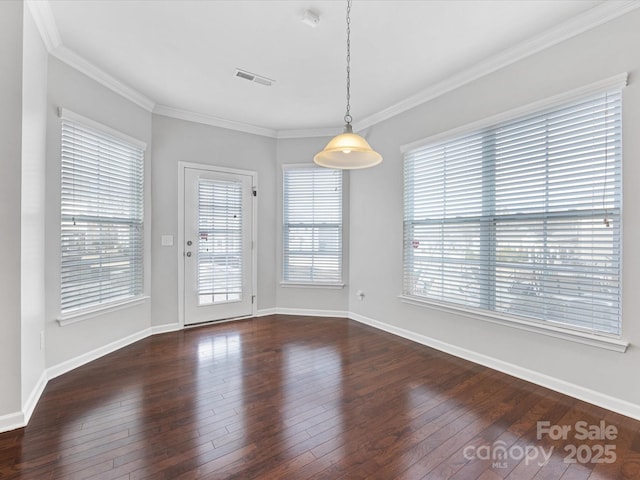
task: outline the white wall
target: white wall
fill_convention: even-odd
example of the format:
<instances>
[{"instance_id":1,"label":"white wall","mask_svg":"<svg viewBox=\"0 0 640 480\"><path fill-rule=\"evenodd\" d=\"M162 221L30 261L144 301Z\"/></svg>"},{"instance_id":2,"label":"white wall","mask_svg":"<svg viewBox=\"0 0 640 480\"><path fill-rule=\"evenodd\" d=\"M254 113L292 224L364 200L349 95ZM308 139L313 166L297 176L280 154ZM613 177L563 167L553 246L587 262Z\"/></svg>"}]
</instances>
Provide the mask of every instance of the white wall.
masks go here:
<instances>
[{"instance_id":1,"label":"white wall","mask_svg":"<svg viewBox=\"0 0 640 480\"><path fill-rule=\"evenodd\" d=\"M276 181L277 196L275 225L276 241L276 278L276 306L282 311L301 309L311 310L318 313L327 312L345 313L348 308L348 285L341 289L329 288L295 287L282 287L281 282L282 278L283 246L283 165L290 164L308 164L313 165L313 157L318 151L322 150L330 138L309 138L307 139L279 139L277 145L277 162ZM343 226L344 230L343 243L344 247L343 268L343 282L347 285L349 277L349 172L345 170L344 193Z\"/></svg>"},{"instance_id":2,"label":"white wall","mask_svg":"<svg viewBox=\"0 0 640 480\"><path fill-rule=\"evenodd\" d=\"M640 177L640 53L640 10L634 12L548 49L375 126L371 128L368 140L384 156L384 163L378 167L351 175L350 310L356 314L485 356L550 377L556 381L640 406L640 383L636 381L640 357L640 298L637 294L640 284L640 222L636 207L640 204L640 189L636 188ZM623 336L632 346L623 354L488 323L483 321L402 303L397 298L402 288L402 159L399 146L624 72L630 72L630 84L624 91L623 117L624 127L624 196L623 281L624 289ZM363 303L354 298L357 288L367 293Z\"/></svg>"},{"instance_id":3,"label":"white wall","mask_svg":"<svg viewBox=\"0 0 640 480\"><path fill-rule=\"evenodd\" d=\"M57 114L57 107L63 107L147 143L145 162L146 201L145 207L145 293L149 295L153 280L150 274L150 232L151 206L150 202L151 152L151 113L134 104L55 58L51 57L49 61L48 80L47 137L46 194L46 333L46 367L52 367L150 328L150 300L138 305L102 315L63 327L59 326L55 319L60 315L60 146L61 124Z\"/></svg>"},{"instance_id":4,"label":"white wall","mask_svg":"<svg viewBox=\"0 0 640 480\"><path fill-rule=\"evenodd\" d=\"M275 307L275 264L274 260L275 244L275 148L276 143L274 139L176 119L154 114L153 119L153 145L152 194L153 211L152 224L152 325L176 324L178 320L178 220L178 165L181 161L257 172L258 194L257 219L258 223L257 240L258 255L257 276L257 307L262 310ZM161 235L174 235L174 247L160 246Z\"/></svg>"},{"instance_id":5,"label":"white wall","mask_svg":"<svg viewBox=\"0 0 640 480\"><path fill-rule=\"evenodd\" d=\"M44 330L45 322L45 174L48 53L45 47L31 15L25 4L23 37L22 140L21 245L21 330L22 406L27 403L45 370L45 356L40 344L40 332Z\"/></svg>"},{"instance_id":6,"label":"white wall","mask_svg":"<svg viewBox=\"0 0 640 480\"><path fill-rule=\"evenodd\" d=\"M23 2L11 0L0 2L0 75L0 132L0 159L2 170L0 177L0 266L0 296L2 333L0 339L0 427L3 423L3 417L21 410L20 321L21 310L20 297L21 273L21 214L20 201L21 197L22 81L22 42Z\"/></svg>"}]
</instances>

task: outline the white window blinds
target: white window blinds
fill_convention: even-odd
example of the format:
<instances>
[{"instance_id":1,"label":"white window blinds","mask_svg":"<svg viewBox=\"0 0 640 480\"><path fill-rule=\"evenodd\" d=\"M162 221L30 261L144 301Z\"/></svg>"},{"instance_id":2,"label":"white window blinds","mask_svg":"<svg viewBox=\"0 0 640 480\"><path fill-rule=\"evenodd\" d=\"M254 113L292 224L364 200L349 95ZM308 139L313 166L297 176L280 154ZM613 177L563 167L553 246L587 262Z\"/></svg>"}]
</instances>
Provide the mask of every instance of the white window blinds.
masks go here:
<instances>
[{"instance_id":1,"label":"white window blinds","mask_svg":"<svg viewBox=\"0 0 640 480\"><path fill-rule=\"evenodd\" d=\"M63 315L128 299L141 295L143 291L143 166L144 150L117 137L75 121L62 118L61 192L61 309Z\"/></svg>"},{"instance_id":2,"label":"white window blinds","mask_svg":"<svg viewBox=\"0 0 640 480\"><path fill-rule=\"evenodd\" d=\"M594 333L619 335L621 331L621 91L615 90L439 143L418 148L405 154L404 192L404 295L491 311Z\"/></svg>"},{"instance_id":3,"label":"white window blinds","mask_svg":"<svg viewBox=\"0 0 640 480\"><path fill-rule=\"evenodd\" d=\"M288 283L339 284L342 280L342 171L309 166L310 167L285 167L283 186L284 227L283 232L283 282Z\"/></svg>"},{"instance_id":4,"label":"white window blinds","mask_svg":"<svg viewBox=\"0 0 640 480\"><path fill-rule=\"evenodd\" d=\"M198 187L198 245L197 260L198 264L197 279L199 305L242 300L242 259L243 255L242 184L237 182L200 179Z\"/></svg>"}]
</instances>

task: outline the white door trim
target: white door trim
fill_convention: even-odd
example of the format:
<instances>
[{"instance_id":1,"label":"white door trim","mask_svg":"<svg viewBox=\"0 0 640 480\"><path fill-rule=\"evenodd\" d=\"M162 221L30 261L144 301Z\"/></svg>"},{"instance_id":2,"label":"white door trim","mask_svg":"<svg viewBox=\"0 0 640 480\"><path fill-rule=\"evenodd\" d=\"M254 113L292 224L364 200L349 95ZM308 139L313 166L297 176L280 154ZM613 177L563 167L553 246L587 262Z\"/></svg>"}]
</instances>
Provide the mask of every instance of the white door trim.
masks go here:
<instances>
[{"instance_id":1,"label":"white door trim","mask_svg":"<svg viewBox=\"0 0 640 480\"><path fill-rule=\"evenodd\" d=\"M178 323L181 328L185 328L185 308L184 287L185 283L184 272L185 263L184 250L185 239L184 210L185 204L184 193L185 170L188 168L212 172L226 173L239 175L243 175L251 177L254 191L257 191L257 172L216 166L211 165L180 161L178 164L178 237L177 241L178 273ZM252 226L251 239L253 248L251 254L252 270L252 276L251 280L254 299L252 303L252 316L256 316L257 310L257 253L258 249L257 236L257 197L255 194L252 198Z\"/></svg>"}]
</instances>

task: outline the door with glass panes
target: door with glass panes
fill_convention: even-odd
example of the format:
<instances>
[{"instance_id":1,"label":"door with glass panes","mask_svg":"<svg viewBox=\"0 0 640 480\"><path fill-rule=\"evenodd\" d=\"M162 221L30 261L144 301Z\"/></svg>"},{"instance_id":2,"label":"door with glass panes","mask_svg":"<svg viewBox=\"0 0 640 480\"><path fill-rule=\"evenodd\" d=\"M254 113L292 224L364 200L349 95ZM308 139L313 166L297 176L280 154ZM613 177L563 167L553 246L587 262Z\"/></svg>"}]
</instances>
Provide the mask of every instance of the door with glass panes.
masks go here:
<instances>
[{"instance_id":1,"label":"door with glass panes","mask_svg":"<svg viewBox=\"0 0 640 480\"><path fill-rule=\"evenodd\" d=\"M247 316L252 315L252 253L253 177L249 175L191 168L185 168L184 184L184 316L186 325Z\"/></svg>"}]
</instances>

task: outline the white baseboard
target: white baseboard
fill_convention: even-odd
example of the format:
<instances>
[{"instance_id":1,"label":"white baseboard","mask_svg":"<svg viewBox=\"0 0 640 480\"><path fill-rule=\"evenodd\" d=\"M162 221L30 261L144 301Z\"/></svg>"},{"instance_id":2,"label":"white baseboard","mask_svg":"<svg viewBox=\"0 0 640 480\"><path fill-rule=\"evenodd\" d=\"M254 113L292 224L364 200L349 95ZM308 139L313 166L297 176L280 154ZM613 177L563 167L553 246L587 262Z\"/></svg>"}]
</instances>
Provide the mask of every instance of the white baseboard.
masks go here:
<instances>
[{"instance_id":1,"label":"white baseboard","mask_svg":"<svg viewBox=\"0 0 640 480\"><path fill-rule=\"evenodd\" d=\"M261 317L280 314L285 315L311 316L326 317L330 317L349 318L349 312L342 310L322 310L298 308L282 308L272 307L274 308L261 309L256 311L255 317Z\"/></svg>"},{"instance_id":2,"label":"white baseboard","mask_svg":"<svg viewBox=\"0 0 640 480\"><path fill-rule=\"evenodd\" d=\"M453 345L404 329L357 314L345 311L292 308L270 308L256 311L258 317L275 314L348 318L381 330L407 339L455 356L502 372L587 402L635 419L640 420L640 406L617 398L497 359ZM22 411L0 416L0 433L23 427L27 424L48 381L94 360L152 335L181 330L182 326L177 323L151 327L51 367L44 372L23 407Z\"/></svg>"},{"instance_id":3,"label":"white baseboard","mask_svg":"<svg viewBox=\"0 0 640 480\"><path fill-rule=\"evenodd\" d=\"M54 366L50 367L43 372L37 384L23 406L22 411L0 417L0 433L8 431L26 426L49 380L50 380L123 347L145 338L151 335L151 329L149 328L88 352Z\"/></svg>"},{"instance_id":4,"label":"white baseboard","mask_svg":"<svg viewBox=\"0 0 640 480\"><path fill-rule=\"evenodd\" d=\"M32 391L28 398L24 404L22 410L23 415L24 427L28 423L39 400L46 386L48 381L47 372L43 371L36 385Z\"/></svg>"},{"instance_id":5,"label":"white baseboard","mask_svg":"<svg viewBox=\"0 0 640 480\"><path fill-rule=\"evenodd\" d=\"M116 351L124 347L150 336L165 333L182 330L183 326L178 323L169 324L154 326L138 332L116 341L50 367L46 371L46 381L50 380L108 354ZM303 310L297 310L294 314L322 316L334 316L339 313L346 318L346 312L318 312ZM262 310L257 312L257 316L261 316L285 312L274 308L272 309ZM42 391L46 385L45 381L33 404L34 408Z\"/></svg>"},{"instance_id":6,"label":"white baseboard","mask_svg":"<svg viewBox=\"0 0 640 480\"><path fill-rule=\"evenodd\" d=\"M81 366L133 343L148 337L151 335L151 328L146 329L138 332L108 344L53 366L47 369L47 378L50 380Z\"/></svg>"},{"instance_id":7,"label":"white baseboard","mask_svg":"<svg viewBox=\"0 0 640 480\"><path fill-rule=\"evenodd\" d=\"M141 331L63 362L54 366L50 367L43 372L36 386L23 406L22 411L10 414L0 417L0 433L12 430L26 426L49 380L53 379L61 375L101 357L152 335L152 327ZM163 333L167 331L168 326L160 326L157 333Z\"/></svg>"},{"instance_id":8,"label":"white baseboard","mask_svg":"<svg viewBox=\"0 0 640 480\"><path fill-rule=\"evenodd\" d=\"M156 326L152 326L150 330L151 330L151 335L154 335L166 333L182 330L183 326L178 323L174 323L172 324L168 324Z\"/></svg>"},{"instance_id":9,"label":"white baseboard","mask_svg":"<svg viewBox=\"0 0 640 480\"><path fill-rule=\"evenodd\" d=\"M6 432L20 428L24 427L26 424L23 412L16 412L0 416L0 433Z\"/></svg>"},{"instance_id":10,"label":"white baseboard","mask_svg":"<svg viewBox=\"0 0 640 480\"><path fill-rule=\"evenodd\" d=\"M314 309L292 308L277 308L275 313L279 314L288 315L308 316L329 317L349 318L349 312L340 310L318 310Z\"/></svg>"},{"instance_id":11,"label":"white baseboard","mask_svg":"<svg viewBox=\"0 0 640 480\"><path fill-rule=\"evenodd\" d=\"M152 335L160 334L180 330L183 328L180 324L174 323L150 327L121 339L50 367L43 372L36 386L23 406L22 411L0 416L0 433L24 427L26 426L49 380L53 379L72 370Z\"/></svg>"},{"instance_id":12,"label":"white baseboard","mask_svg":"<svg viewBox=\"0 0 640 480\"><path fill-rule=\"evenodd\" d=\"M106 345L85 353L54 366L50 367L43 372L37 384L27 400L24 404L21 412L17 412L0 417L0 433L24 427L26 426L49 380L53 379L61 375L110 353L157 333L163 333L174 327L174 324L157 327L148 328Z\"/></svg>"},{"instance_id":13,"label":"white baseboard","mask_svg":"<svg viewBox=\"0 0 640 480\"><path fill-rule=\"evenodd\" d=\"M516 377L601 407L635 419L640 420L640 406L602 393L507 362L488 356L433 339L429 337L354 313L350 313L349 318L359 322L452 355Z\"/></svg>"}]
</instances>

